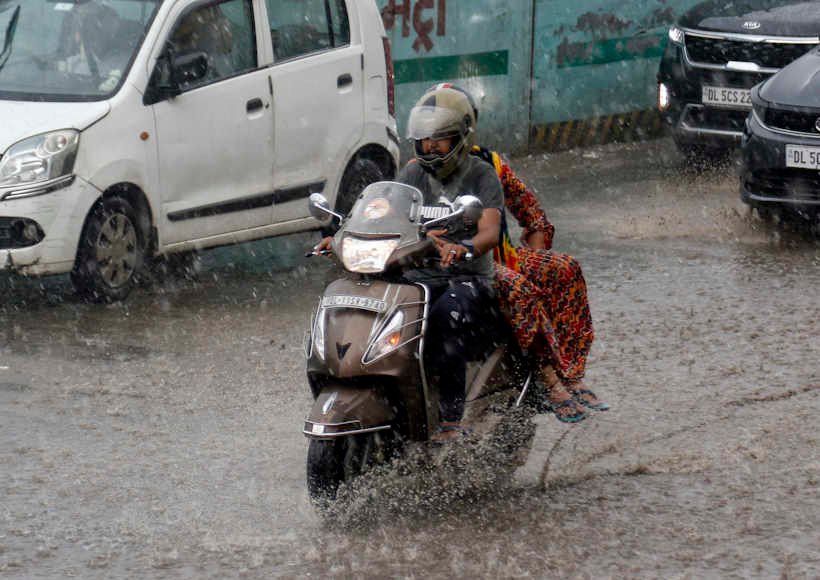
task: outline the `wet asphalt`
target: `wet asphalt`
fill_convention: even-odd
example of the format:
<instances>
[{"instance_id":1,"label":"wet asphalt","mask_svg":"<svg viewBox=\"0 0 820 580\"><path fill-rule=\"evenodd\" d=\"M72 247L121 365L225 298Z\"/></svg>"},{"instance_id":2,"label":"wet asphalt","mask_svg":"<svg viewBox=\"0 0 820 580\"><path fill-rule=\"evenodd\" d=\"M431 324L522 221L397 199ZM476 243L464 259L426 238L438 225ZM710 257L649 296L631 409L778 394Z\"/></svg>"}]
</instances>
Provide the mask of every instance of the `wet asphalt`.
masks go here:
<instances>
[{"instance_id":1,"label":"wet asphalt","mask_svg":"<svg viewBox=\"0 0 820 580\"><path fill-rule=\"evenodd\" d=\"M376 480L367 494L344 505L331 521L315 514L303 482L306 447L300 424L311 403L304 376L303 336L318 294L337 272L327 260L304 260L300 255L318 236L306 234L203 253L195 278L172 275L139 289L124 304L90 305L76 300L66 278L26 279L0 276L0 578L228 578L325 577L817 578L820 574L820 455L817 436L820 385L820 241L807 233L761 223L740 201L733 163L696 170L684 167L670 140L517 157L513 166L536 189L557 229L555 248L579 258L587 280L596 334L585 379L613 408L571 427L542 415L529 459L512 480L485 484L489 465L459 457L441 468L446 477L398 474Z\"/></svg>"}]
</instances>

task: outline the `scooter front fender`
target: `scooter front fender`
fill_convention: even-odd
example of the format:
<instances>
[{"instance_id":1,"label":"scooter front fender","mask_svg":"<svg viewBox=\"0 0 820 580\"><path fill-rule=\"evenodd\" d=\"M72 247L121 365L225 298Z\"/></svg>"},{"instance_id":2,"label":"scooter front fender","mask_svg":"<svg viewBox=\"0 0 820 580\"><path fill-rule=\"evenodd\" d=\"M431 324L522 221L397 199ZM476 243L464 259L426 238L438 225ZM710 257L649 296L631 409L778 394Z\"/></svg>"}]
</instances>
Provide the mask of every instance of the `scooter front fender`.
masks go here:
<instances>
[{"instance_id":1,"label":"scooter front fender","mask_svg":"<svg viewBox=\"0 0 820 580\"><path fill-rule=\"evenodd\" d=\"M325 439L391 429L395 427L395 414L385 395L377 387L360 387L331 383L324 386L315 401L305 422L303 433L310 438Z\"/></svg>"}]
</instances>

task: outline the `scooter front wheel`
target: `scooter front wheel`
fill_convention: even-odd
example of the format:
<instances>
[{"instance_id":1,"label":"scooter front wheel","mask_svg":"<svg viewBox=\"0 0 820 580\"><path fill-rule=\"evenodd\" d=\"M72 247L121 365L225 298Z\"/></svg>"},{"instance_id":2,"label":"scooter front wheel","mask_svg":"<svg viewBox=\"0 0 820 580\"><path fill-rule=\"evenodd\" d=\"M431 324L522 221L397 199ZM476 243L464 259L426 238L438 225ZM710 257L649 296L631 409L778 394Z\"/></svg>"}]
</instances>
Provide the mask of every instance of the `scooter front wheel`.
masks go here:
<instances>
[{"instance_id":1,"label":"scooter front wheel","mask_svg":"<svg viewBox=\"0 0 820 580\"><path fill-rule=\"evenodd\" d=\"M308 493L314 504L320 504L335 500L340 484L349 482L366 471L370 466L387 462L395 451L391 430L380 432L329 439L310 439L306 469Z\"/></svg>"}]
</instances>

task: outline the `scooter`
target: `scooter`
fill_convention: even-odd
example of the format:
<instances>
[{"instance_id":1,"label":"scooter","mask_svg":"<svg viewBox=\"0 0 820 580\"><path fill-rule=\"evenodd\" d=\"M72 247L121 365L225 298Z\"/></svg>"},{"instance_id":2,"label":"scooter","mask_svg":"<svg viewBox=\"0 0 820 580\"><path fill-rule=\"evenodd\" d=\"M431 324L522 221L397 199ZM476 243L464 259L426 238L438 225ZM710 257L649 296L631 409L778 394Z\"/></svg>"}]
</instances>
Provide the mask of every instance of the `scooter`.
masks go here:
<instances>
[{"instance_id":1,"label":"scooter","mask_svg":"<svg viewBox=\"0 0 820 580\"><path fill-rule=\"evenodd\" d=\"M401 273L430 263L438 253L425 231L459 221L476 224L484 208L478 198L464 194L450 206L424 206L422 193L414 187L394 182L377 182L365 188L346 217L335 213L321 194L312 194L309 200L311 215L325 224L336 217L341 224L332 241L332 254L339 258L347 275L330 283L321 297L305 339L307 376L314 403L304 423L303 433L310 439L307 460L307 487L313 502L335 499L339 486L354 479L373 465L382 464L401 454L408 444L428 442L439 425L438 394L429 382L424 363L426 322L430 303L430 289L424 284L405 282ZM532 374L506 328L487 328L495 336L502 336L487 357L468 365L467 392L463 423L471 432L471 438L485 437L501 427L504 420L529 421L534 413L509 412L526 407ZM519 448L517 463L524 461Z\"/></svg>"}]
</instances>

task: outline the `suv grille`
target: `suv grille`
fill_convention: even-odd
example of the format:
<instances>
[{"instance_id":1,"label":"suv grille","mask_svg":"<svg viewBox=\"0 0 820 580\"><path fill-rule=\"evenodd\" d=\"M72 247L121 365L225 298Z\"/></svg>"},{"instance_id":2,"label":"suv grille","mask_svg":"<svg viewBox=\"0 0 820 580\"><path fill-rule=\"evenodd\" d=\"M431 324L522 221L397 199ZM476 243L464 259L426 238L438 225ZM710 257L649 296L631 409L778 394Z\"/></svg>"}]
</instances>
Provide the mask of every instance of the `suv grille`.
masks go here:
<instances>
[{"instance_id":1,"label":"suv grille","mask_svg":"<svg viewBox=\"0 0 820 580\"><path fill-rule=\"evenodd\" d=\"M767 73L752 73L732 71L701 69L700 74L701 80L701 84L724 87L751 88L755 85L769 78L771 75Z\"/></svg>"},{"instance_id":2,"label":"suv grille","mask_svg":"<svg viewBox=\"0 0 820 580\"><path fill-rule=\"evenodd\" d=\"M800 57L816 45L812 44L794 43L756 42L709 38L685 34L685 41L686 51L692 61L706 64L725 65L730 61L749 62L755 63L762 67L779 69Z\"/></svg>"},{"instance_id":3,"label":"suv grille","mask_svg":"<svg viewBox=\"0 0 820 580\"><path fill-rule=\"evenodd\" d=\"M796 201L820 202L820 173L815 171L792 168L782 168L784 169L752 171L747 177L745 184L747 191L759 195Z\"/></svg>"},{"instance_id":4,"label":"suv grille","mask_svg":"<svg viewBox=\"0 0 820 580\"><path fill-rule=\"evenodd\" d=\"M820 138L820 111L810 113L808 112L802 112L790 111L767 108L765 112L764 124L770 128L790 131L813 135Z\"/></svg>"}]
</instances>

